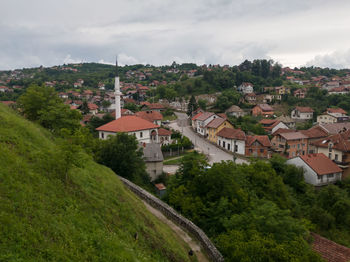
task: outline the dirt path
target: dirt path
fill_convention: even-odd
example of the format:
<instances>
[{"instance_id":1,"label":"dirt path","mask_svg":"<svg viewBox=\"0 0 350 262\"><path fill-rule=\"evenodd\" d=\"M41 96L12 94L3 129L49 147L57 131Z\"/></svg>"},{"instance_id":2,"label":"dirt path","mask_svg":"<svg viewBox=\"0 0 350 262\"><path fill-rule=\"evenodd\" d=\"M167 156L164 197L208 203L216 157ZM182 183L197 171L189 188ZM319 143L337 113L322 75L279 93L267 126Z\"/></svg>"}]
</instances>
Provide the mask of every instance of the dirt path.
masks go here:
<instances>
[{"instance_id":1,"label":"dirt path","mask_svg":"<svg viewBox=\"0 0 350 262\"><path fill-rule=\"evenodd\" d=\"M143 201L147 209L158 218L166 224L179 236L187 243L194 252L196 255L198 261L201 262L210 262L207 258L203 253L199 244L186 233L185 231L170 220L165 217L162 213L154 208L144 201Z\"/></svg>"}]
</instances>

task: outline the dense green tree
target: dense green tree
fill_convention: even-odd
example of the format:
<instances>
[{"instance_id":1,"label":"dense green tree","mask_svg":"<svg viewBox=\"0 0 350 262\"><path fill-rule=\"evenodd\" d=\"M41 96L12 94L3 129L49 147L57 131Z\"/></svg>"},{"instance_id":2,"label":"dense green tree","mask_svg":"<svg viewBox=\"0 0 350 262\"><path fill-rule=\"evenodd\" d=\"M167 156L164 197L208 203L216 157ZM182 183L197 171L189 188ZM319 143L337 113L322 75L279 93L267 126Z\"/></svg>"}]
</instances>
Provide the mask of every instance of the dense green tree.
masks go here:
<instances>
[{"instance_id":1,"label":"dense green tree","mask_svg":"<svg viewBox=\"0 0 350 262\"><path fill-rule=\"evenodd\" d=\"M142 148L138 148L138 143L135 137L124 133L119 133L115 136L111 136L109 139L100 141L100 143L96 157L98 162L111 168L116 174L126 178L136 183L141 184L145 184L149 183L149 178L145 170L145 163L142 158L143 154Z\"/></svg>"},{"instance_id":2,"label":"dense green tree","mask_svg":"<svg viewBox=\"0 0 350 262\"><path fill-rule=\"evenodd\" d=\"M188 104L187 115L190 116L193 114L191 113L198 109L198 105L194 96L192 95L190 99Z\"/></svg>"}]
</instances>

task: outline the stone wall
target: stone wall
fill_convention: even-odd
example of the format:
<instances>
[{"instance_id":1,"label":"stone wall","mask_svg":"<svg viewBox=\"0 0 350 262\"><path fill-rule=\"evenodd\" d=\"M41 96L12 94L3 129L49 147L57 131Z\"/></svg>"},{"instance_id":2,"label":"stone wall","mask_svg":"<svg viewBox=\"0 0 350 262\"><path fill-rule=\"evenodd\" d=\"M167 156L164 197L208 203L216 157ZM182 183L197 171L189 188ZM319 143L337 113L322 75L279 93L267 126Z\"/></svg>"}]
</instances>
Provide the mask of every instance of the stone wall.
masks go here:
<instances>
[{"instance_id":1,"label":"stone wall","mask_svg":"<svg viewBox=\"0 0 350 262\"><path fill-rule=\"evenodd\" d=\"M202 230L189 220L185 218L179 214L172 208L168 205L159 199L133 183L126 179L119 177L122 182L132 191L138 196L144 200L149 204L164 214L168 218L178 225L185 229L193 235L205 250L209 257L213 261L224 261L224 258L214 245Z\"/></svg>"}]
</instances>

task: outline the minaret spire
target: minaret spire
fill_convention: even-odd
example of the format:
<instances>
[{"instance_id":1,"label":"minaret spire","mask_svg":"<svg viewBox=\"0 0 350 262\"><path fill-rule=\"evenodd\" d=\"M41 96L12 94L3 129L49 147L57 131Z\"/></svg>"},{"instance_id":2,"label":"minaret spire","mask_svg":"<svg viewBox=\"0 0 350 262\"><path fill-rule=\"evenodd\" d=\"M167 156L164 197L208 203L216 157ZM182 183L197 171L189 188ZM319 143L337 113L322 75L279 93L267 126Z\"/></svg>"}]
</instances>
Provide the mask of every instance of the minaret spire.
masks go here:
<instances>
[{"instance_id":1,"label":"minaret spire","mask_svg":"<svg viewBox=\"0 0 350 262\"><path fill-rule=\"evenodd\" d=\"M120 88L120 84L118 70L118 65L117 56L116 58L115 81L115 99L116 115L116 119L120 118L121 116L120 96L121 96Z\"/></svg>"}]
</instances>

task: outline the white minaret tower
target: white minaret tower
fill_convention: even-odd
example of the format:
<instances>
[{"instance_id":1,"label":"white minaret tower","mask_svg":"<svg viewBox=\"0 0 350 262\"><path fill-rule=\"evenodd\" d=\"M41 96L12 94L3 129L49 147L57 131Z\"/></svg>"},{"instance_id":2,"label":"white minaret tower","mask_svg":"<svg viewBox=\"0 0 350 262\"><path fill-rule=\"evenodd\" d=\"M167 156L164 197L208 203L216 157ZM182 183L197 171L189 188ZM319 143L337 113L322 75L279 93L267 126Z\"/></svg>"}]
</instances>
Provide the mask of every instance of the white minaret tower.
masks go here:
<instances>
[{"instance_id":1,"label":"white minaret tower","mask_svg":"<svg viewBox=\"0 0 350 262\"><path fill-rule=\"evenodd\" d=\"M115 97L116 115L116 119L119 119L121 116L120 95L121 97L120 86L118 71L118 67L117 58L116 60L116 64L115 81Z\"/></svg>"}]
</instances>

